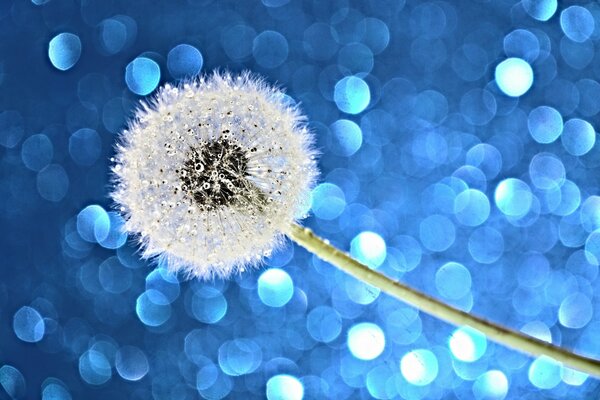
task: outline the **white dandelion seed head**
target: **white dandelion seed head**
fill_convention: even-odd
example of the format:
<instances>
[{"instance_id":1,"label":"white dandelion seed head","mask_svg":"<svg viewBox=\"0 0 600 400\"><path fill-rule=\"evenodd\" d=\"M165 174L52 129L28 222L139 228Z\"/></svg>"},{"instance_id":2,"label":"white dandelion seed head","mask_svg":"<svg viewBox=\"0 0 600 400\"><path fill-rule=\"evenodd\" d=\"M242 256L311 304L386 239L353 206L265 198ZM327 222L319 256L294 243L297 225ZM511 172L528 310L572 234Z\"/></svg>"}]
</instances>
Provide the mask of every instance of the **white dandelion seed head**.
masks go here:
<instances>
[{"instance_id":1,"label":"white dandelion seed head","mask_svg":"<svg viewBox=\"0 0 600 400\"><path fill-rule=\"evenodd\" d=\"M312 135L297 107L290 105L281 91L248 72L238 76L215 73L177 86L164 85L151 100L142 103L126 130L121 133L114 160L115 187L112 196L126 219L125 230L138 236L144 258L159 258L172 271L182 271L187 275L201 278L226 277L257 265L260 260L283 242L283 233L292 221L302 218L318 173L312 142Z\"/></svg>"}]
</instances>

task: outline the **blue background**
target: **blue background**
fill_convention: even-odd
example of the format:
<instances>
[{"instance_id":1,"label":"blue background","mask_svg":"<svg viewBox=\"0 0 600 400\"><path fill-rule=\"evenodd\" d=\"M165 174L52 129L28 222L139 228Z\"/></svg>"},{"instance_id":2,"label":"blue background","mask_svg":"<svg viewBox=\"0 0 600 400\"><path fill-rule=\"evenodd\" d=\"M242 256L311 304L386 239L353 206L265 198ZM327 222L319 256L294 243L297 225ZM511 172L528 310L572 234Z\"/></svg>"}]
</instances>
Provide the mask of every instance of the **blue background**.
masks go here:
<instances>
[{"instance_id":1,"label":"blue background","mask_svg":"<svg viewBox=\"0 0 600 400\"><path fill-rule=\"evenodd\" d=\"M181 281L137 257L135 244L120 233L121 218L111 209L109 165L116 137L142 97L161 84L215 69L251 70L282 86L307 114L320 151L321 184L313 191L312 214L305 224L372 267L464 309L595 358L600 357L599 278L600 242L599 149L595 142L600 106L600 5L596 2L515 1L293 0L232 1L2 0L0 4L0 221L0 388L3 398L85 399L300 398L398 398L409 399L598 398L598 381L544 359L535 360L492 343L473 331L458 330L367 287L290 244L267 260L263 268L228 281Z\"/></svg>"}]
</instances>

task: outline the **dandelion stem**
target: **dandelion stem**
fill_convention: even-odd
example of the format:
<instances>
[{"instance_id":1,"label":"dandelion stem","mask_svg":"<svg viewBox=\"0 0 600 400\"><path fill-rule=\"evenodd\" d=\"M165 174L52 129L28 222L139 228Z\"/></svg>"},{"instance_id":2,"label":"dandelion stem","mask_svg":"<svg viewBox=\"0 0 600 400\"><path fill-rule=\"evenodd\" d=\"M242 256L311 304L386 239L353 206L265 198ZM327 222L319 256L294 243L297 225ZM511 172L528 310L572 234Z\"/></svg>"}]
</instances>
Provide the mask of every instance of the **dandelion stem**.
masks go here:
<instances>
[{"instance_id":1,"label":"dandelion stem","mask_svg":"<svg viewBox=\"0 0 600 400\"><path fill-rule=\"evenodd\" d=\"M325 240L314 234L310 229L302 227L293 223L286 234L297 243L323 260L328 262L352 276L364 282L374 286L408 304L431 315L457 326L467 325L480 331L493 341L522 352L537 356L545 355L561 362L566 366L600 377L600 361L576 354L565 349L518 332L455 308L373 270L331 245Z\"/></svg>"}]
</instances>

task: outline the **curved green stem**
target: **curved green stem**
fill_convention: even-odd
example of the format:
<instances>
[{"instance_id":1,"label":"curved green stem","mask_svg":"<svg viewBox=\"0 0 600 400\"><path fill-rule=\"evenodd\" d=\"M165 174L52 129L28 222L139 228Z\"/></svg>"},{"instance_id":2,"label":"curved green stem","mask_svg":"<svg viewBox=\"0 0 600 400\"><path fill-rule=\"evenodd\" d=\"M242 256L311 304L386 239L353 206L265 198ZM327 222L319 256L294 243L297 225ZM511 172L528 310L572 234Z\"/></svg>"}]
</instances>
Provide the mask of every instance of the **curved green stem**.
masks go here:
<instances>
[{"instance_id":1,"label":"curved green stem","mask_svg":"<svg viewBox=\"0 0 600 400\"><path fill-rule=\"evenodd\" d=\"M475 316L444 303L401 283L397 282L357 261L344 252L332 246L325 240L315 235L310 229L302 227L293 223L286 234L297 243L320 258L332 264L352 276L364 282L374 286L408 304L431 315L457 326L467 325L478 330L496 342L519 351L536 356L544 355L552 358L571 368L600 377L600 361L579 355L562 348Z\"/></svg>"}]
</instances>

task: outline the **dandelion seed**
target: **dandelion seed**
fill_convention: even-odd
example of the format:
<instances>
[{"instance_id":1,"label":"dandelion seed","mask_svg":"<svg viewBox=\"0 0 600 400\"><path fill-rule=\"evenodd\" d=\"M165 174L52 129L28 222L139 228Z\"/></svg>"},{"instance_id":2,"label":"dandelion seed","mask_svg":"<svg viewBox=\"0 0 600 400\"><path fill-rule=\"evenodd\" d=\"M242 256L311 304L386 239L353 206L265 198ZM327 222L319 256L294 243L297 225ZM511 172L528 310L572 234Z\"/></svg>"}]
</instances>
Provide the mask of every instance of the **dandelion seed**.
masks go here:
<instances>
[{"instance_id":1,"label":"dandelion seed","mask_svg":"<svg viewBox=\"0 0 600 400\"><path fill-rule=\"evenodd\" d=\"M297 107L289 105L281 91L248 73L236 77L214 73L213 75L184 83L180 86L164 85L152 100L143 102L129 126L121 135L113 168L116 186L112 196L126 218L125 230L138 235L144 258L158 257L171 270L202 278L227 277L257 264L283 241L283 233L290 223L301 217L317 174L311 135Z\"/></svg>"}]
</instances>

